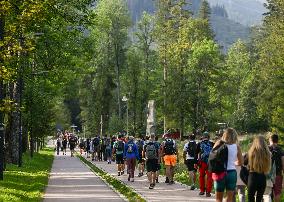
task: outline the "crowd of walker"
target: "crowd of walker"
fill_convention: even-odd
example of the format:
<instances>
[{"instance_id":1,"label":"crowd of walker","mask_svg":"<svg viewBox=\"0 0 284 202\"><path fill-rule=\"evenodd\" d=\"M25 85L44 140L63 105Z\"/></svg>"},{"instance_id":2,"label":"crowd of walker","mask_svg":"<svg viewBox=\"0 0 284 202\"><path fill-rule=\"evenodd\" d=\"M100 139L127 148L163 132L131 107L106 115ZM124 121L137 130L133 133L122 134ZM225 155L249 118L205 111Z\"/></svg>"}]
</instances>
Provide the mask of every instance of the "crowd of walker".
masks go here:
<instances>
[{"instance_id":1,"label":"crowd of walker","mask_svg":"<svg viewBox=\"0 0 284 202\"><path fill-rule=\"evenodd\" d=\"M194 133L190 134L187 141L183 147L183 155L181 155L188 170L189 178L192 184L189 189L194 190L197 188L197 175L199 171L199 180L200 196L211 197L212 189L214 185L216 201L221 202L225 195L228 202L240 201L241 202L268 202L272 201L281 202L281 196L283 179L282 174L284 170L284 154L281 148L278 144L278 135L270 133L268 142L264 136L256 136L250 145L247 153L242 153L238 140L238 133L232 128L228 128L214 141L210 140L210 134L205 130L200 136ZM84 151L86 156L93 161L105 161L110 165L114 160L117 165L118 176L128 174L128 181L133 182L135 178L134 173L136 166L139 173L137 177L141 177L146 174L149 181L149 189L154 189L159 181L159 172L163 164L166 171L166 183L170 185L174 184L175 167L179 159L177 141L168 137L164 137L160 142L154 134L147 136L141 136L136 139L132 136L125 136L120 134L111 138L97 136L93 138L83 139L79 139L71 133L66 132L63 134L58 134L56 145L57 155L61 149L66 156L66 147L70 147L71 153L73 157L74 149L78 144L82 155ZM201 139L197 141L197 136Z\"/></svg>"}]
</instances>

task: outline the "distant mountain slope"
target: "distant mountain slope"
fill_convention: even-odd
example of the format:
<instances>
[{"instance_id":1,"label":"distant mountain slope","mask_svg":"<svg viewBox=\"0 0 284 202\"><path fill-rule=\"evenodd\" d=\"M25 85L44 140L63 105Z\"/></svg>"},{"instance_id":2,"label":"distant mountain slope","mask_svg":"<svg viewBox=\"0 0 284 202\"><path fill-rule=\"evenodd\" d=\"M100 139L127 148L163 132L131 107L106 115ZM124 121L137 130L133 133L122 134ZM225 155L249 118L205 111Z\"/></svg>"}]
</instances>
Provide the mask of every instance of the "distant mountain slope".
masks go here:
<instances>
[{"instance_id":1,"label":"distant mountain slope","mask_svg":"<svg viewBox=\"0 0 284 202\"><path fill-rule=\"evenodd\" d=\"M262 14L266 12L266 10L263 4L265 0L211 0L207 1L209 2L211 6L218 5L224 5L224 8L227 10L229 18L230 19L236 22L238 22L244 25L248 26L260 24L263 18Z\"/></svg>"},{"instance_id":2,"label":"distant mountain slope","mask_svg":"<svg viewBox=\"0 0 284 202\"><path fill-rule=\"evenodd\" d=\"M247 40L249 37L249 27L240 24L228 18L229 14L222 6L214 6L215 8L218 7L218 9L212 9L211 21L212 29L214 30L215 36L216 41L223 47L224 51L227 51L230 46L238 39ZM150 13L155 13L155 1L151 0L127 0L128 5L134 24L139 21L144 10ZM190 4L189 9L193 11L194 14L198 13L200 5L200 0L187 0ZM216 13L212 11L216 11ZM228 1L230 0L223 0ZM250 1L252 0L245 0Z\"/></svg>"}]
</instances>

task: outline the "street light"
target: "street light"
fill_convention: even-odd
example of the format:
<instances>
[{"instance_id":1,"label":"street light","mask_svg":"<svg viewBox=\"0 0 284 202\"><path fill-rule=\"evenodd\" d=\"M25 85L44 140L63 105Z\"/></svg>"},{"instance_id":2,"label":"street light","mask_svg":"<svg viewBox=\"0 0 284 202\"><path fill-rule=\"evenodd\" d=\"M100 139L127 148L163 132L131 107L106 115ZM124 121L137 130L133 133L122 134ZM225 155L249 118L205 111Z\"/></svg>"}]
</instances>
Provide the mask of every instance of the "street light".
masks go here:
<instances>
[{"instance_id":1,"label":"street light","mask_svg":"<svg viewBox=\"0 0 284 202\"><path fill-rule=\"evenodd\" d=\"M128 123L129 125L128 121L129 123L128 118L128 98L125 96L123 96L122 101L126 102L127 110L127 137L128 135Z\"/></svg>"}]
</instances>

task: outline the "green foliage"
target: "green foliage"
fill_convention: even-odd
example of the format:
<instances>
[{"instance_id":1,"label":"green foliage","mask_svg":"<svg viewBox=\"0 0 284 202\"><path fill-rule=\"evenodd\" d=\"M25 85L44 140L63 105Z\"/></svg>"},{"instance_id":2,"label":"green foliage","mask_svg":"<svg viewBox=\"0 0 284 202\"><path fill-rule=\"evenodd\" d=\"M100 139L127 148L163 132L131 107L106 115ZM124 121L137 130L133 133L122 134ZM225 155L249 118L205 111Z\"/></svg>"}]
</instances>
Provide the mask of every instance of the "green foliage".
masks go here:
<instances>
[{"instance_id":1,"label":"green foliage","mask_svg":"<svg viewBox=\"0 0 284 202\"><path fill-rule=\"evenodd\" d=\"M23 157L23 167L20 168L16 166L11 164L7 165L7 169L4 173L4 181L0 181L0 201L6 202L11 201L23 201L27 202L31 201L38 202L42 200L42 196L44 192L45 187L48 182L49 171L50 172L53 160L53 149L44 149L39 153L35 154L33 159L30 159L28 152Z\"/></svg>"}]
</instances>

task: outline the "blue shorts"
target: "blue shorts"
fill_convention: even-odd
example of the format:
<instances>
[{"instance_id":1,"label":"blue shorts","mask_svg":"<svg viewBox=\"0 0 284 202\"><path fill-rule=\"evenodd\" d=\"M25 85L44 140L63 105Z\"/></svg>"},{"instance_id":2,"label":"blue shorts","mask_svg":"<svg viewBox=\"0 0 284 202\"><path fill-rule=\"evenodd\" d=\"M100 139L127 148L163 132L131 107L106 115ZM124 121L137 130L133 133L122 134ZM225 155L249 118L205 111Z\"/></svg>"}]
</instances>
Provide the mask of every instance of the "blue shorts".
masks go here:
<instances>
[{"instance_id":1,"label":"blue shorts","mask_svg":"<svg viewBox=\"0 0 284 202\"><path fill-rule=\"evenodd\" d=\"M237 174L236 170L229 170L225 176L222 180L214 181L214 187L217 192L224 192L225 188L228 191L235 191L236 187L237 179Z\"/></svg>"}]
</instances>

